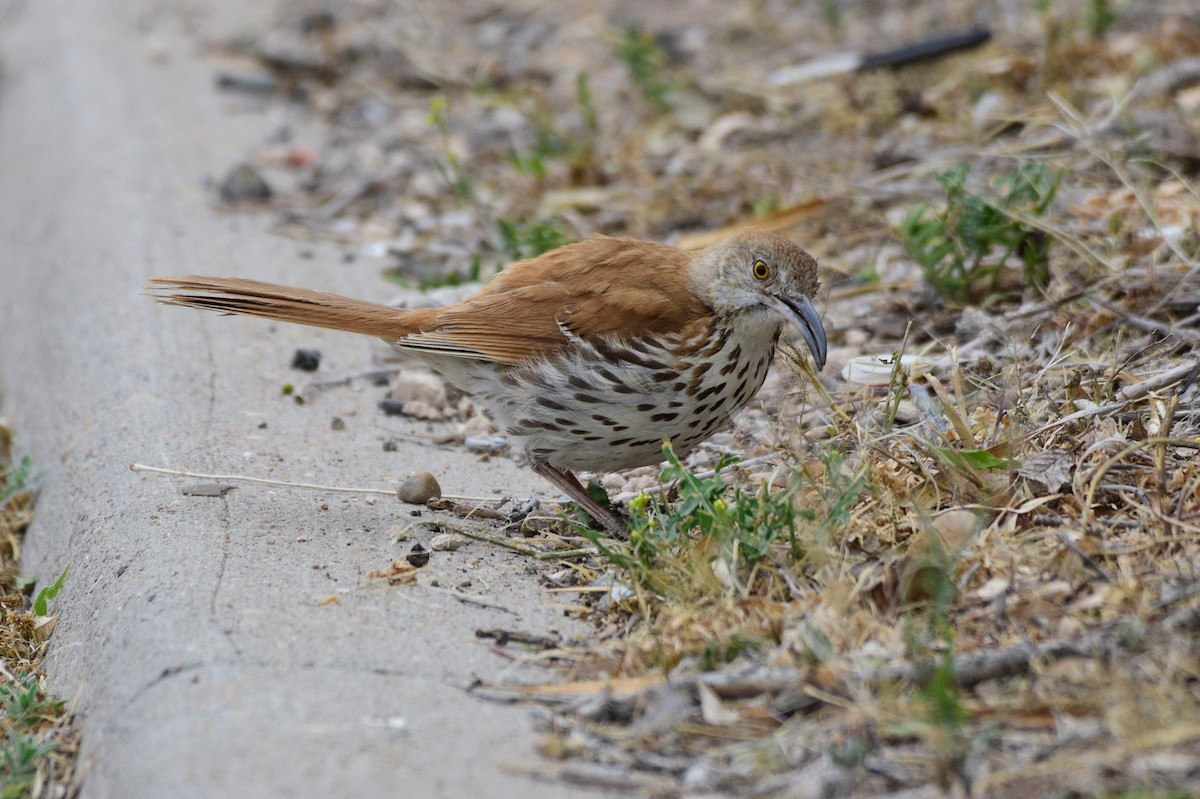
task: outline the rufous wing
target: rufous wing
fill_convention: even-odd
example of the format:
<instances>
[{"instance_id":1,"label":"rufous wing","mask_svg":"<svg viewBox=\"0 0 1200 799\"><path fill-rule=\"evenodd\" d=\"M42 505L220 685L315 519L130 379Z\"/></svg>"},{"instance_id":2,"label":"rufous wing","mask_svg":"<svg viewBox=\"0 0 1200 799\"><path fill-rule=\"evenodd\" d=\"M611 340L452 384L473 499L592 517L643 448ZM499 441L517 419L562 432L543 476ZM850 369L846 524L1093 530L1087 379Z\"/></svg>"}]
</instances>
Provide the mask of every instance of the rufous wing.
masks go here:
<instances>
[{"instance_id":1,"label":"rufous wing","mask_svg":"<svg viewBox=\"0 0 1200 799\"><path fill-rule=\"evenodd\" d=\"M613 337L624 340L646 334L685 330L711 313L692 291L686 274L690 256L672 247L630 239L594 238L510 266L477 295L439 312L434 327L408 336L396 343L400 348L512 364L548 354L569 344L571 337Z\"/></svg>"}]
</instances>

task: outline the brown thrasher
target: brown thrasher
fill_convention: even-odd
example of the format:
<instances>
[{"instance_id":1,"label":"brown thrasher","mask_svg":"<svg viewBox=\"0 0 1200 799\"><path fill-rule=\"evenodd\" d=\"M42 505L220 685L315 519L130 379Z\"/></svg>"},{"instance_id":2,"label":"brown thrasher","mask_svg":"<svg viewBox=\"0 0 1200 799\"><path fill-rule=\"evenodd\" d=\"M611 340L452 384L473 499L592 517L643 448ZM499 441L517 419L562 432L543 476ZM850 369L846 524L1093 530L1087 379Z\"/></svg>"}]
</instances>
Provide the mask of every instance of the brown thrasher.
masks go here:
<instances>
[{"instance_id":1,"label":"brown thrasher","mask_svg":"<svg viewBox=\"0 0 1200 799\"><path fill-rule=\"evenodd\" d=\"M596 237L509 266L474 296L449 307L405 310L332 294L236 278L197 277L153 278L149 281L161 302L353 332L381 338L397 349L417 356L480 402L509 436L521 443L531 468L565 492L611 531L625 531L621 517L591 499L572 471L614 471L661 462L664 439L682 456L726 425L763 385L784 321L794 324L821 369L827 357L826 334L811 299L818 287L817 262L793 242L763 231L749 230L694 254L661 244L632 239Z\"/></svg>"}]
</instances>

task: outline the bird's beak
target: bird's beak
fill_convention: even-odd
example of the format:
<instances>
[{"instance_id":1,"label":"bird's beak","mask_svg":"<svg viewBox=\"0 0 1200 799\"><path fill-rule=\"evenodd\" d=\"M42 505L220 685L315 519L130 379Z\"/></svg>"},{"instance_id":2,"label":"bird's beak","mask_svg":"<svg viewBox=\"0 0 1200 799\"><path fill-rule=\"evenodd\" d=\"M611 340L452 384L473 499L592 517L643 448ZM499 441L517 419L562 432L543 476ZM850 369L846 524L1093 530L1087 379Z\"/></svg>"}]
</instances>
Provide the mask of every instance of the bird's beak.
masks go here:
<instances>
[{"instance_id":1,"label":"bird's beak","mask_svg":"<svg viewBox=\"0 0 1200 799\"><path fill-rule=\"evenodd\" d=\"M827 338L821 319L808 297L801 295L797 297L785 296L775 296L778 309L799 331L813 356L816 368L819 372L825 365L827 357Z\"/></svg>"}]
</instances>

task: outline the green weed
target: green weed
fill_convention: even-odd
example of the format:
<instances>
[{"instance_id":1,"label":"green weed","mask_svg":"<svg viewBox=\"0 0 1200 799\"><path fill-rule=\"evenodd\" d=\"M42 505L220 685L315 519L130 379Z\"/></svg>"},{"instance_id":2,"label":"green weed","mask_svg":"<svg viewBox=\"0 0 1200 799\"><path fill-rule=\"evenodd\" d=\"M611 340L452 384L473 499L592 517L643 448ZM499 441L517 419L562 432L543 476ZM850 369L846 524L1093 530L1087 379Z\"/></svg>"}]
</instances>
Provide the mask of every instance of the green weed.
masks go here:
<instances>
[{"instance_id":1,"label":"green weed","mask_svg":"<svg viewBox=\"0 0 1200 799\"><path fill-rule=\"evenodd\" d=\"M442 159L437 162L437 168L454 195L464 200L473 200L474 177L466 173L462 170L458 153L453 150L450 143L449 102L444 96L431 98L427 120L438 132L442 147Z\"/></svg>"},{"instance_id":2,"label":"green weed","mask_svg":"<svg viewBox=\"0 0 1200 799\"><path fill-rule=\"evenodd\" d=\"M909 254L919 264L926 279L943 299L956 304L974 304L994 294L1001 271L1014 259L1023 264L1025 281L1030 286L1044 286L1048 280L1049 239L1040 231L1020 221L1021 215L1042 216L1054 198L1063 174L1039 164L1023 164L1000 176L994 183L995 199L988 199L967 190L965 185L970 166L966 163L936 176L947 192L946 204L942 212L929 215L929 205L923 203L910 211L898 230Z\"/></svg>"},{"instance_id":3,"label":"green weed","mask_svg":"<svg viewBox=\"0 0 1200 799\"><path fill-rule=\"evenodd\" d=\"M30 487L34 478L32 460L29 455L24 455L19 462L0 469L0 505L2 505L17 493Z\"/></svg>"},{"instance_id":4,"label":"green weed","mask_svg":"<svg viewBox=\"0 0 1200 799\"><path fill-rule=\"evenodd\" d=\"M616 46L616 55L626 65L632 81L639 89L644 99L658 111L666 112L671 110L671 105L667 97L671 87L662 74L666 66L667 54L652 34L633 26L626 28Z\"/></svg>"},{"instance_id":5,"label":"green weed","mask_svg":"<svg viewBox=\"0 0 1200 799\"><path fill-rule=\"evenodd\" d=\"M16 682L0 686L0 703L3 713L2 722L5 729L4 737L0 739L0 799L7 799L28 796L36 775L38 760L55 749L56 743L50 740L39 742L30 730L40 723L55 719L63 714L63 703L59 701L48 701L42 691L37 676L23 671L16 674Z\"/></svg>"},{"instance_id":6,"label":"green weed","mask_svg":"<svg viewBox=\"0 0 1200 799\"><path fill-rule=\"evenodd\" d=\"M514 220L496 219L501 241L501 249L512 261L532 258L559 247L569 242L567 234L551 221L529 222L522 222Z\"/></svg>"},{"instance_id":7,"label":"green weed","mask_svg":"<svg viewBox=\"0 0 1200 799\"><path fill-rule=\"evenodd\" d=\"M513 166L521 173L539 179L546 177L548 173L548 162L557 159L563 159L569 168L573 184L591 183L596 179L595 153L599 130L599 113L592 94L587 74L581 71L576 76L576 98L581 119L581 125L578 137L571 137L554 124L553 114L545 111L532 114L529 118L534 131L534 144L529 152L514 154L511 159Z\"/></svg>"},{"instance_id":8,"label":"green weed","mask_svg":"<svg viewBox=\"0 0 1200 799\"><path fill-rule=\"evenodd\" d=\"M70 567L68 565L53 584L40 590L33 604L32 612L36 616L44 616L48 615L48 602L57 596L69 571Z\"/></svg>"}]
</instances>

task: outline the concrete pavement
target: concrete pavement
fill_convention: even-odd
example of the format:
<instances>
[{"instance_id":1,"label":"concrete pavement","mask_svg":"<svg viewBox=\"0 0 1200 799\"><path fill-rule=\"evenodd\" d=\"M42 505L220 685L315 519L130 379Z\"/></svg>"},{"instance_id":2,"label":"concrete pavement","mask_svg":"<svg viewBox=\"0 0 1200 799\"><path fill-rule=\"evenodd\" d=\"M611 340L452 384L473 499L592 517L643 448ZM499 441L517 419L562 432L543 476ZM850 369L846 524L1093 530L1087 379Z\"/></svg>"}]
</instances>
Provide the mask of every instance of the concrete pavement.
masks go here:
<instances>
[{"instance_id":1,"label":"concrete pavement","mask_svg":"<svg viewBox=\"0 0 1200 799\"><path fill-rule=\"evenodd\" d=\"M215 213L201 178L220 173L260 140L270 121L259 114L230 114L195 43L254 26L255 3L56 2L9 3L0 18L0 361L5 413L45 476L37 517L27 543L23 570L47 580L69 565L72 571L56 604L60 618L46 665L53 691L81 699L86 797L284 796L553 797L596 795L582 789L533 781L509 767L538 763L529 711L478 702L462 690L474 677L493 678L509 667L472 634L477 627L577 630L554 608L521 557L480 544L435 557L429 568L448 586L470 579L470 591L508 611L465 605L434 588L388 586L365 576L401 553L386 533L408 510L390 501L242 486L220 498L182 496L181 480L133 474L130 461L215 472L234 472L346 485L429 468L452 493L543 492L536 478L502 458L487 464L464 452L408 445L385 454L378 428L407 429L375 411L378 388L331 389L302 407L279 395L282 383L299 380L287 365L296 346L320 348L328 374L368 367L372 343L350 336L164 308L139 295L145 277L156 274L239 274L386 300L377 262L343 264L335 247L316 246L312 259L299 259L297 243L267 234L265 218ZM347 420L346 430L329 429L334 414Z\"/></svg>"}]
</instances>

